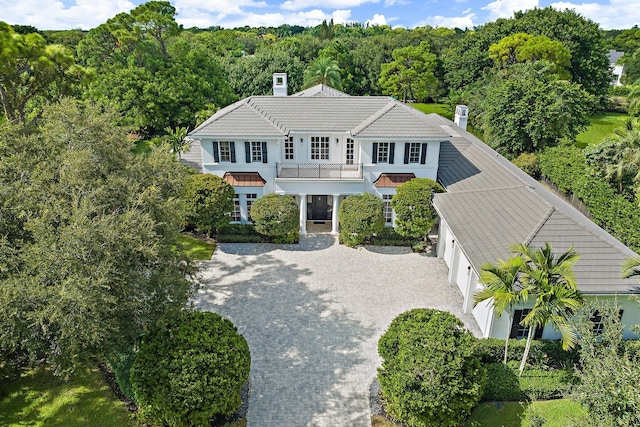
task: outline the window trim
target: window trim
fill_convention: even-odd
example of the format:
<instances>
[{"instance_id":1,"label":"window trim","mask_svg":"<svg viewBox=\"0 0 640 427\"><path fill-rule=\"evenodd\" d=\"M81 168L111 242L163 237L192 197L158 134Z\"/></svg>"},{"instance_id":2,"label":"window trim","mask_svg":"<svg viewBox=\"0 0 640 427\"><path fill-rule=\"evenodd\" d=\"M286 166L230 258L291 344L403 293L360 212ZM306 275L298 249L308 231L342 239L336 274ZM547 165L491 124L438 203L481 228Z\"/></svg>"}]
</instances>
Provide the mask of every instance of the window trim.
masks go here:
<instances>
[{"instance_id":1,"label":"window trim","mask_svg":"<svg viewBox=\"0 0 640 427\"><path fill-rule=\"evenodd\" d=\"M314 162L329 162L331 159L331 137L326 135L318 135L310 137L309 154L310 160ZM314 154L318 154L318 158L314 158ZM315 149L314 144L319 144ZM317 150L317 153L314 153L314 150ZM326 154L326 158L322 157Z\"/></svg>"}]
</instances>

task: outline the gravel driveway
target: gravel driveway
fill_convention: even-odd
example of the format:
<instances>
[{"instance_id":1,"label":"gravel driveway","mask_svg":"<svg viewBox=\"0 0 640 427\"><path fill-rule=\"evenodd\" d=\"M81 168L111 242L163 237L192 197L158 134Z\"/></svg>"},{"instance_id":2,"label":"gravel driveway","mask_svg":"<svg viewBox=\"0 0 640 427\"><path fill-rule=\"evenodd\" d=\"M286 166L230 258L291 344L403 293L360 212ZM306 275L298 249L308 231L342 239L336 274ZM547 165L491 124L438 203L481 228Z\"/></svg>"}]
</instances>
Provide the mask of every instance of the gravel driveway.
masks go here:
<instances>
[{"instance_id":1,"label":"gravel driveway","mask_svg":"<svg viewBox=\"0 0 640 427\"><path fill-rule=\"evenodd\" d=\"M430 307L449 311L462 318L467 326L478 336L479 330L472 316L461 314L462 296L455 285L447 284L447 267L442 260L422 254L415 254L404 248L369 247L353 249L338 244L335 236L319 234L302 237L300 245L236 244L220 244L211 261L203 263L202 284L196 303L201 309L214 311L231 319L248 341L252 357L248 423L249 427L291 426L370 426L368 387L380 363L377 351L377 341L394 317L406 310L417 307Z\"/></svg>"}]
</instances>

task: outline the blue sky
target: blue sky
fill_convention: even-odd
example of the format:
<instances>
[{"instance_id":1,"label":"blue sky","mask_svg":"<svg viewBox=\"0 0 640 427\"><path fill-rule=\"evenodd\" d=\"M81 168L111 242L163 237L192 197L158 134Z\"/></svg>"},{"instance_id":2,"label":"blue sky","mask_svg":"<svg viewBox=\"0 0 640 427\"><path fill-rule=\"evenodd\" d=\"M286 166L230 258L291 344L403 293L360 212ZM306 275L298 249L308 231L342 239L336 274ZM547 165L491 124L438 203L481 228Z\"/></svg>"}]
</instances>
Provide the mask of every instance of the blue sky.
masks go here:
<instances>
[{"instance_id":1,"label":"blue sky","mask_svg":"<svg viewBox=\"0 0 640 427\"><path fill-rule=\"evenodd\" d=\"M602 29L624 29L640 24L640 6L637 0L586 0L582 3L562 1L530 0L304 0L170 0L178 12L177 21L186 27L207 27L217 25L227 28L243 26L278 26L284 24L307 26L316 26L325 19L340 23L357 21L373 24L411 28L422 26L470 28L503 17L511 17L514 11L550 6L560 9L570 8L600 24ZM141 0L0 0L0 19L11 24L32 25L40 29L63 29L80 28L87 30L95 27L120 12L127 12L145 1Z\"/></svg>"}]
</instances>

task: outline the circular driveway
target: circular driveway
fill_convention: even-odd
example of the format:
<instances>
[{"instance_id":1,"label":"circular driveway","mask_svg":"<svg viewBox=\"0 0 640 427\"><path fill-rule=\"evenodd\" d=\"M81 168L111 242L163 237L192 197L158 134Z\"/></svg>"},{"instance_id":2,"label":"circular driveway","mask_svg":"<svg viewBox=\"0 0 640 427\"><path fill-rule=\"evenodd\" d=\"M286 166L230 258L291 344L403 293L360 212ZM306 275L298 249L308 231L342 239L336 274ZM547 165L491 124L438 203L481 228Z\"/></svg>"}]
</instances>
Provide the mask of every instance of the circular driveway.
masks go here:
<instances>
[{"instance_id":1,"label":"circular driveway","mask_svg":"<svg viewBox=\"0 0 640 427\"><path fill-rule=\"evenodd\" d=\"M318 234L301 237L300 245L240 244L219 244L212 260L202 264L201 287L195 303L201 309L214 311L231 319L248 341L251 352L251 388L247 418L249 427L291 426L370 426L368 388L380 363L377 351L377 341L395 316L411 308L430 307L448 311L460 317L476 336L480 332L472 316L462 314L462 296L456 286L448 283L446 266L441 259L411 252L405 248L371 247L352 249L338 244L335 236Z\"/></svg>"}]
</instances>

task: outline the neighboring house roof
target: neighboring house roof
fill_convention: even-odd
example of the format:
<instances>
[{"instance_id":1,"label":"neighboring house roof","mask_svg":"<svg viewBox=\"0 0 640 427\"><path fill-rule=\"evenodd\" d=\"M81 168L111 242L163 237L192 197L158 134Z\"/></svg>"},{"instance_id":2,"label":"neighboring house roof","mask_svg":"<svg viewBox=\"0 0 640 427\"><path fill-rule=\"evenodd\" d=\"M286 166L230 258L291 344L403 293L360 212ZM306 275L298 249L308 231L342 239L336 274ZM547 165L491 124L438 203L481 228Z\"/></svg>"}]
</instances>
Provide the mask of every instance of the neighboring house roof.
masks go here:
<instances>
[{"instance_id":1,"label":"neighboring house roof","mask_svg":"<svg viewBox=\"0 0 640 427\"><path fill-rule=\"evenodd\" d=\"M414 173L382 173L373 183L375 187L380 188L395 188L408 181L416 177Z\"/></svg>"},{"instance_id":2,"label":"neighboring house roof","mask_svg":"<svg viewBox=\"0 0 640 427\"><path fill-rule=\"evenodd\" d=\"M260 186L264 186L266 182L261 176L258 172L226 172L222 178L231 185L240 187L247 186L256 187Z\"/></svg>"},{"instance_id":3,"label":"neighboring house roof","mask_svg":"<svg viewBox=\"0 0 640 427\"><path fill-rule=\"evenodd\" d=\"M296 93L289 96L307 97L330 96L350 96L350 95L329 86L323 84L320 84Z\"/></svg>"},{"instance_id":4,"label":"neighboring house roof","mask_svg":"<svg viewBox=\"0 0 640 427\"><path fill-rule=\"evenodd\" d=\"M508 247L516 243L530 244L534 247L542 247L548 241L558 253L572 246L581 257L574 269L580 290L588 294L639 293L640 289L636 280L620 278L623 262L636 254L587 218L569 204L532 178L471 134L461 129L453 127L450 121L432 113L430 118L441 125L442 129L449 129L450 141L440 143L438 179L447 189L447 193L435 194L434 206L453 233L463 251L477 273L484 263L505 259L509 256Z\"/></svg>"},{"instance_id":5,"label":"neighboring house roof","mask_svg":"<svg viewBox=\"0 0 640 427\"><path fill-rule=\"evenodd\" d=\"M624 55L624 52L622 52L614 50L609 50L609 53L607 54L610 64L615 65L620 58Z\"/></svg>"},{"instance_id":6,"label":"neighboring house roof","mask_svg":"<svg viewBox=\"0 0 640 427\"><path fill-rule=\"evenodd\" d=\"M447 137L447 133L437 126L433 126L432 121L424 114L388 97L383 96L353 97L323 85L319 85L291 96L254 96L246 98L219 111L189 134L190 137L213 137L217 138L236 137L281 137L293 132L341 132L360 137L383 138L393 138L397 137L422 139L426 137L441 138Z\"/></svg>"}]
</instances>

